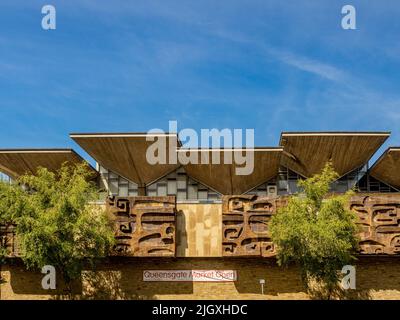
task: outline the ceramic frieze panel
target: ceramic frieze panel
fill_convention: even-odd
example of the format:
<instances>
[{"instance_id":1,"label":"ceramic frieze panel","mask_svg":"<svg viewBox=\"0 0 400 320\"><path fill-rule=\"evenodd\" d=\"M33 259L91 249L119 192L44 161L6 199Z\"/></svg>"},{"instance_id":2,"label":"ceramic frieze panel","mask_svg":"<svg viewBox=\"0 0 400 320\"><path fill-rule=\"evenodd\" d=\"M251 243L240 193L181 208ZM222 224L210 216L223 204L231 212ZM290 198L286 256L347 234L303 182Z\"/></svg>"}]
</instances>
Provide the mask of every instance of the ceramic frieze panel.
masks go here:
<instances>
[{"instance_id":1,"label":"ceramic frieze panel","mask_svg":"<svg viewBox=\"0 0 400 320\"><path fill-rule=\"evenodd\" d=\"M361 254L384 254L391 255L400 254L400 195L358 195L352 197L350 201L350 209L357 213L359 219L358 223L360 227L360 237L359 250Z\"/></svg>"},{"instance_id":2,"label":"ceramic frieze panel","mask_svg":"<svg viewBox=\"0 0 400 320\"><path fill-rule=\"evenodd\" d=\"M18 241L15 230L16 226L15 224L0 224L0 247L1 247L6 249L6 256L9 257L16 257L20 256L20 253Z\"/></svg>"},{"instance_id":3,"label":"ceramic frieze panel","mask_svg":"<svg viewBox=\"0 0 400 320\"><path fill-rule=\"evenodd\" d=\"M175 233L176 211L176 201L174 196L158 197L137 196L133 197L109 197L107 201L107 211L114 223L116 243L114 253L115 255L132 256L175 256Z\"/></svg>"},{"instance_id":4,"label":"ceramic frieze panel","mask_svg":"<svg viewBox=\"0 0 400 320\"><path fill-rule=\"evenodd\" d=\"M276 213L278 207L285 205L287 199L276 197L259 197L255 195L242 195L238 196L223 196L222 238L223 246L223 256L259 256L268 257L275 256L276 252L269 231L268 225L272 215Z\"/></svg>"}]
</instances>

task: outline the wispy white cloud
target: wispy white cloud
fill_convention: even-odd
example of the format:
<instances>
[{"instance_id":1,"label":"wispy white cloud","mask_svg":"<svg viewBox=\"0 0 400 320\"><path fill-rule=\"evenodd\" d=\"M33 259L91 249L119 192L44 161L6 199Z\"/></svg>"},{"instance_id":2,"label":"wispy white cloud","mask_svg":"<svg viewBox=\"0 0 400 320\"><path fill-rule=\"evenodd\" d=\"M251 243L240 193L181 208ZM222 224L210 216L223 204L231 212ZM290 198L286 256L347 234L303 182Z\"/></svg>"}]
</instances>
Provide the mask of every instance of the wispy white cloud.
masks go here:
<instances>
[{"instance_id":1,"label":"wispy white cloud","mask_svg":"<svg viewBox=\"0 0 400 320\"><path fill-rule=\"evenodd\" d=\"M344 81L348 75L342 70L332 65L313 59L312 59L274 48L268 48L268 52L274 56L280 61L296 68L300 70L314 74L332 81Z\"/></svg>"},{"instance_id":2,"label":"wispy white cloud","mask_svg":"<svg viewBox=\"0 0 400 320\"><path fill-rule=\"evenodd\" d=\"M269 137L275 145L280 130L300 129L305 130L366 130L394 128L394 137L400 137L396 132L400 115L400 94L382 83L393 65L379 58L381 44L390 43L389 38L374 37L362 28L363 20L360 16L360 30L350 35L337 32L340 11L332 3L316 1L291 2L271 1L251 1L245 6L239 1L214 2L160 1L145 2L73 0L67 2L54 0L62 22L51 41L46 38L49 34L33 32L27 36L25 29L18 27L0 37L0 44L4 49L0 63L0 80L5 79L4 84L16 90L3 90L0 108L9 108L13 121L29 126L50 126L55 123L54 131L63 136L67 130L131 130L146 130L148 125L161 126L174 116L185 126L252 126L259 129L259 138ZM394 62L400 49L392 40L385 57L391 56L390 61ZM371 70L376 64L386 63L387 73ZM378 17L375 10L371 9L369 23ZM33 12L39 12L37 0L31 7ZM10 125L2 131L7 132L17 128ZM371 50L373 58L363 65ZM360 60L352 65L354 52ZM387 29L395 38L397 32ZM22 115L15 113L18 109L24 111Z\"/></svg>"},{"instance_id":3,"label":"wispy white cloud","mask_svg":"<svg viewBox=\"0 0 400 320\"><path fill-rule=\"evenodd\" d=\"M325 63L318 60L314 59L291 52L286 49L277 47L267 43L261 39L241 33L236 32L234 33L228 30L221 28L217 29L212 29L208 30L211 34L220 38L252 47L264 51L265 54L283 63L302 71L310 73L332 81L344 81L351 76L345 71L331 64Z\"/></svg>"}]
</instances>

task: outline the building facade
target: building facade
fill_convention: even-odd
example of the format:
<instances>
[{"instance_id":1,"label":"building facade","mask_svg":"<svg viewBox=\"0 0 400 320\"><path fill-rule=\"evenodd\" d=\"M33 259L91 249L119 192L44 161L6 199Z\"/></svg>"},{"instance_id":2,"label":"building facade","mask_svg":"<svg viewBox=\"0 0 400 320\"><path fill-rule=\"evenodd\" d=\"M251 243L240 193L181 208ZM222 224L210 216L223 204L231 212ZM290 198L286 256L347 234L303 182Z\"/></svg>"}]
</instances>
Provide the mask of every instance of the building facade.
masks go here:
<instances>
[{"instance_id":1,"label":"building facade","mask_svg":"<svg viewBox=\"0 0 400 320\"><path fill-rule=\"evenodd\" d=\"M268 222L278 208L285 205L288 196L300 192L296 182L320 172L327 161L331 161L340 178L331 185L331 193L341 193L351 190L357 191L348 205L359 217L361 243L357 265L357 288L350 296L357 298L400 298L400 184L400 148L388 148L373 165L370 160L390 135L386 132L283 132L278 146L252 149L253 170L248 175L238 175L236 170L244 165L227 158L245 151L241 149L183 149L176 134L160 134L154 135L126 133L120 134L70 134L71 138L95 160L96 168L92 168L99 186L104 191L104 199L98 204L105 207L114 223L117 242L115 253L96 275L108 288L102 288L103 296L95 296L92 289L97 284L83 281L78 291L83 295L104 298L233 299L306 299L310 297L301 286L300 275L295 266L282 270L275 263L275 248L268 231ZM45 150L0 150L0 171L12 179L27 172L34 174L40 165L56 171L64 161L75 162L83 160L74 150L49 149ZM39 275L27 272L17 263L4 266L2 273L7 282L1 286L2 299L25 298L49 298L49 293L40 289ZM164 141L166 160L155 164L148 160L148 150L155 141ZM266 281L262 295L260 280ZM218 158L219 162L201 161ZM199 161L180 161L191 158Z\"/></svg>"}]
</instances>

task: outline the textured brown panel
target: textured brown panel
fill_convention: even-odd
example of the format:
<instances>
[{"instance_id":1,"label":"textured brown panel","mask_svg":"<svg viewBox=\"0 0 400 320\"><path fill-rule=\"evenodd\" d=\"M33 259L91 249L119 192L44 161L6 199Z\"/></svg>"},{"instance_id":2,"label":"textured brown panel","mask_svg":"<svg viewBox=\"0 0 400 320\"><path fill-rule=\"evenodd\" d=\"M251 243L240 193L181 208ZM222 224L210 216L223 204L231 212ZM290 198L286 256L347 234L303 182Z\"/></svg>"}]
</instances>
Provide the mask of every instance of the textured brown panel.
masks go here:
<instances>
[{"instance_id":1,"label":"textured brown panel","mask_svg":"<svg viewBox=\"0 0 400 320\"><path fill-rule=\"evenodd\" d=\"M372 196L367 196L359 195L352 197L349 208L357 213L359 217L359 224L361 229L360 234L360 254L400 254L400 194L394 196L386 195Z\"/></svg>"},{"instance_id":2,"label":"textured brown panel","mask_svg":"<svg viewBox=\"0 0 400 320\"><path fill-rule=\"evenodd\" d=\"M25 174L36 174L38 167L43 167L54 172L61 168L61 167L64 162L73 163L79 163L84 161L76 152L70 149L13 149L11 150L0 150L0 171L2 171L13 178L16 178ZM97 175L96 171L90 167L94 175Z\"/></svg>"},{"instance_id":3,"label":"textured brown panel","mask_svg":"<svg viewBox=\"0 0 400 320\"><path fill-rule=\"evenodd\" d=\"M123 177L140 185L146 185L152 183L178 168L179 166L176 159L170 158L170 149L172 146L171 154L175 154L179 143L176 134L155 134L153 135L144 133L140 134L128 133L126 134L70 134L71 138L76 142L101 165L106 168L113 171ZM146 158L146 154L149 148L155 142L164 143L166 147L166 155L165 164L150 164ZM146 141L151 138L155 140Z\"/></svg>"},{"instance_id":4,"label":"textured brown panel","mask_svg":"<svg viewBox=\"0 0 400 320\"><path fill-rule=\"evenodd\" d=\"M175 238L176 204L174 196L162 197L139 197L109 197L107 201L107 207L109 215L114 222L116 243L114 255L139 256L175 256Z\"/></svg>"},{"instance_id":5,"label":"textured brown panel","mask_svg":"<svg viewBox=\"0 0 400 320\"><path fill-rule=\"evenodd\" d=\"M244 167L244 165L235 164L235 156L246 154L240 149L190 149L186 150L182 149L177 152L182 153L186 153L187 155L196 154L198 158L198 164L188 164L184 165L185 170L190 177L211 188L224 195L237 194L242 194L277 176L281 159L282 148L255 148L248 151L248 156L253 156L254 163L254 167L251 173L246 175L238 175L235 169ZM213 156L218 158L218 153L220 161L216 163L212 161Z\"/></svg>"},{"instance_id":6,"label":"textured brown panel","mask_svg":"<svg viewBox=\"0 0 400 320\"><path fill-rule=\"evenodd\" d=\"M268 225L272 215L275 214L278 207L285 205L287 198L279 197L272 198L268 197L245 196L223 196L223 219L222 228L223 256L257 256L270 257L276 254L274 245L270 236Z\"/></svg>"},{"instance_id":7,"label":"textured brown panel","mask_svg":"<svg viewBox=\"0 0 400 320\"><path fill-rule=\"evenodd\" d=\"M223 248L223 256L262 256L267 257L275 255L275 249L268 231L268 224L272 215L276 213L278 208L287 204L287 197L281 197L273 198L252 196L223 196L222 240ZM360 194L350 198L349 207L359 216L360 234L360 248L359 253L363 255L374 254L384 254L391 255L400 254L400 194Z\"/></svg>"},{"instance_id":8,"label":"textured brown panel","mask_svg":"<svg viewBox=\"0 0 400 320\"><path fill-rule=\"evenodd\" d=\"M5 247L7 251L7 256L10 257L20 256L19 247L19 246L15 232L15 225L13 224L9 224L5 225L4 224L0 225L0 245L1 247Z\"/></svg>"}]
</instances>

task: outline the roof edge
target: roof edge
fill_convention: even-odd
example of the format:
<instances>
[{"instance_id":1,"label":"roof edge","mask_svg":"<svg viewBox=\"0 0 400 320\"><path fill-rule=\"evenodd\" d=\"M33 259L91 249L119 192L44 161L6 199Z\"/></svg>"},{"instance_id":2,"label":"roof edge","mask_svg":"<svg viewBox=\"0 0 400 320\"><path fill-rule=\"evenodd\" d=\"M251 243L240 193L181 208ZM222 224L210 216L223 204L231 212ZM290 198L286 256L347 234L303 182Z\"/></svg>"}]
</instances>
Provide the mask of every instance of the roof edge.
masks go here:
<instances>
[{"instance_id":1,"label":"roof edge","mask_svg":"<svg viewBox=\"0 0 400 320\"><path fill-rule=\"evenodd\" d=\"M389 131L292 131L285 131L281 132L281 135L287 135L285 136L292 135L389 135L392 133Z\"/></svg>"},{"instance_id":2,"label":"roof edge","mask_svg":"<svg viewBox=\"0 0 400 320\"><path fill-rule=\"evenodd\" d=\"M0 153L75 153L79 156L80 156L76 151L71 148L12 148L8 149L0 149Z\"/></svg>"},{"instance_id":3,"label":"roof edge","mask_svg":"<svg viewBox=\"0 0 400 320\"><path fill-rule=\"evenodd\" d=\"M389 131L320 131L322 132L314 131L315 132L309 131L300 132L292 131L294 132L286 131L282 131L280 137L279 144L282 145L282 138L284 137L297 136L383 136L388 138L391 134L391 132Z\"/></svg>"},{"instance_id":4,"label":"roof edge","mask_svg":"<svg viewBox=\"0 0 400 320\"><path fill-rule=\"evenodd\" d=\"M232 151L250 151L261 152L265 151L280 152L278 151L283 152L284 148L282 147L258 147L246 148L240 147L242 148L181 148L177 149L177 152L205 152Z\"/></svg>"},{"instance_id":5,"label":"roof edge","mask_svg":"<svg viewBox=\"0 0 400 320\"><path fill-rule=\"evenodd\" d=\"M159 136L172 136L176 137L179 135L176 133L170 133L166 132L162 133L153 132L155 133L141 132L123 132L119 133L115 132L116 133L71 133L69 134L70 138L83 138L104 137L138 137Z\"/></svg>"},{"instance_id":6,"label":"roof edge","mask_svg":"<svg viewBox=\"0 0 400 320\"><path fill-rule=\"evenodd\" d=\"M385 156L389 153L393 151L398 152L400 152L400 147L388 147L379 157L369 169L371 173L373 169L373 168L382 161Z\"/></svg>"}]
</instances>

